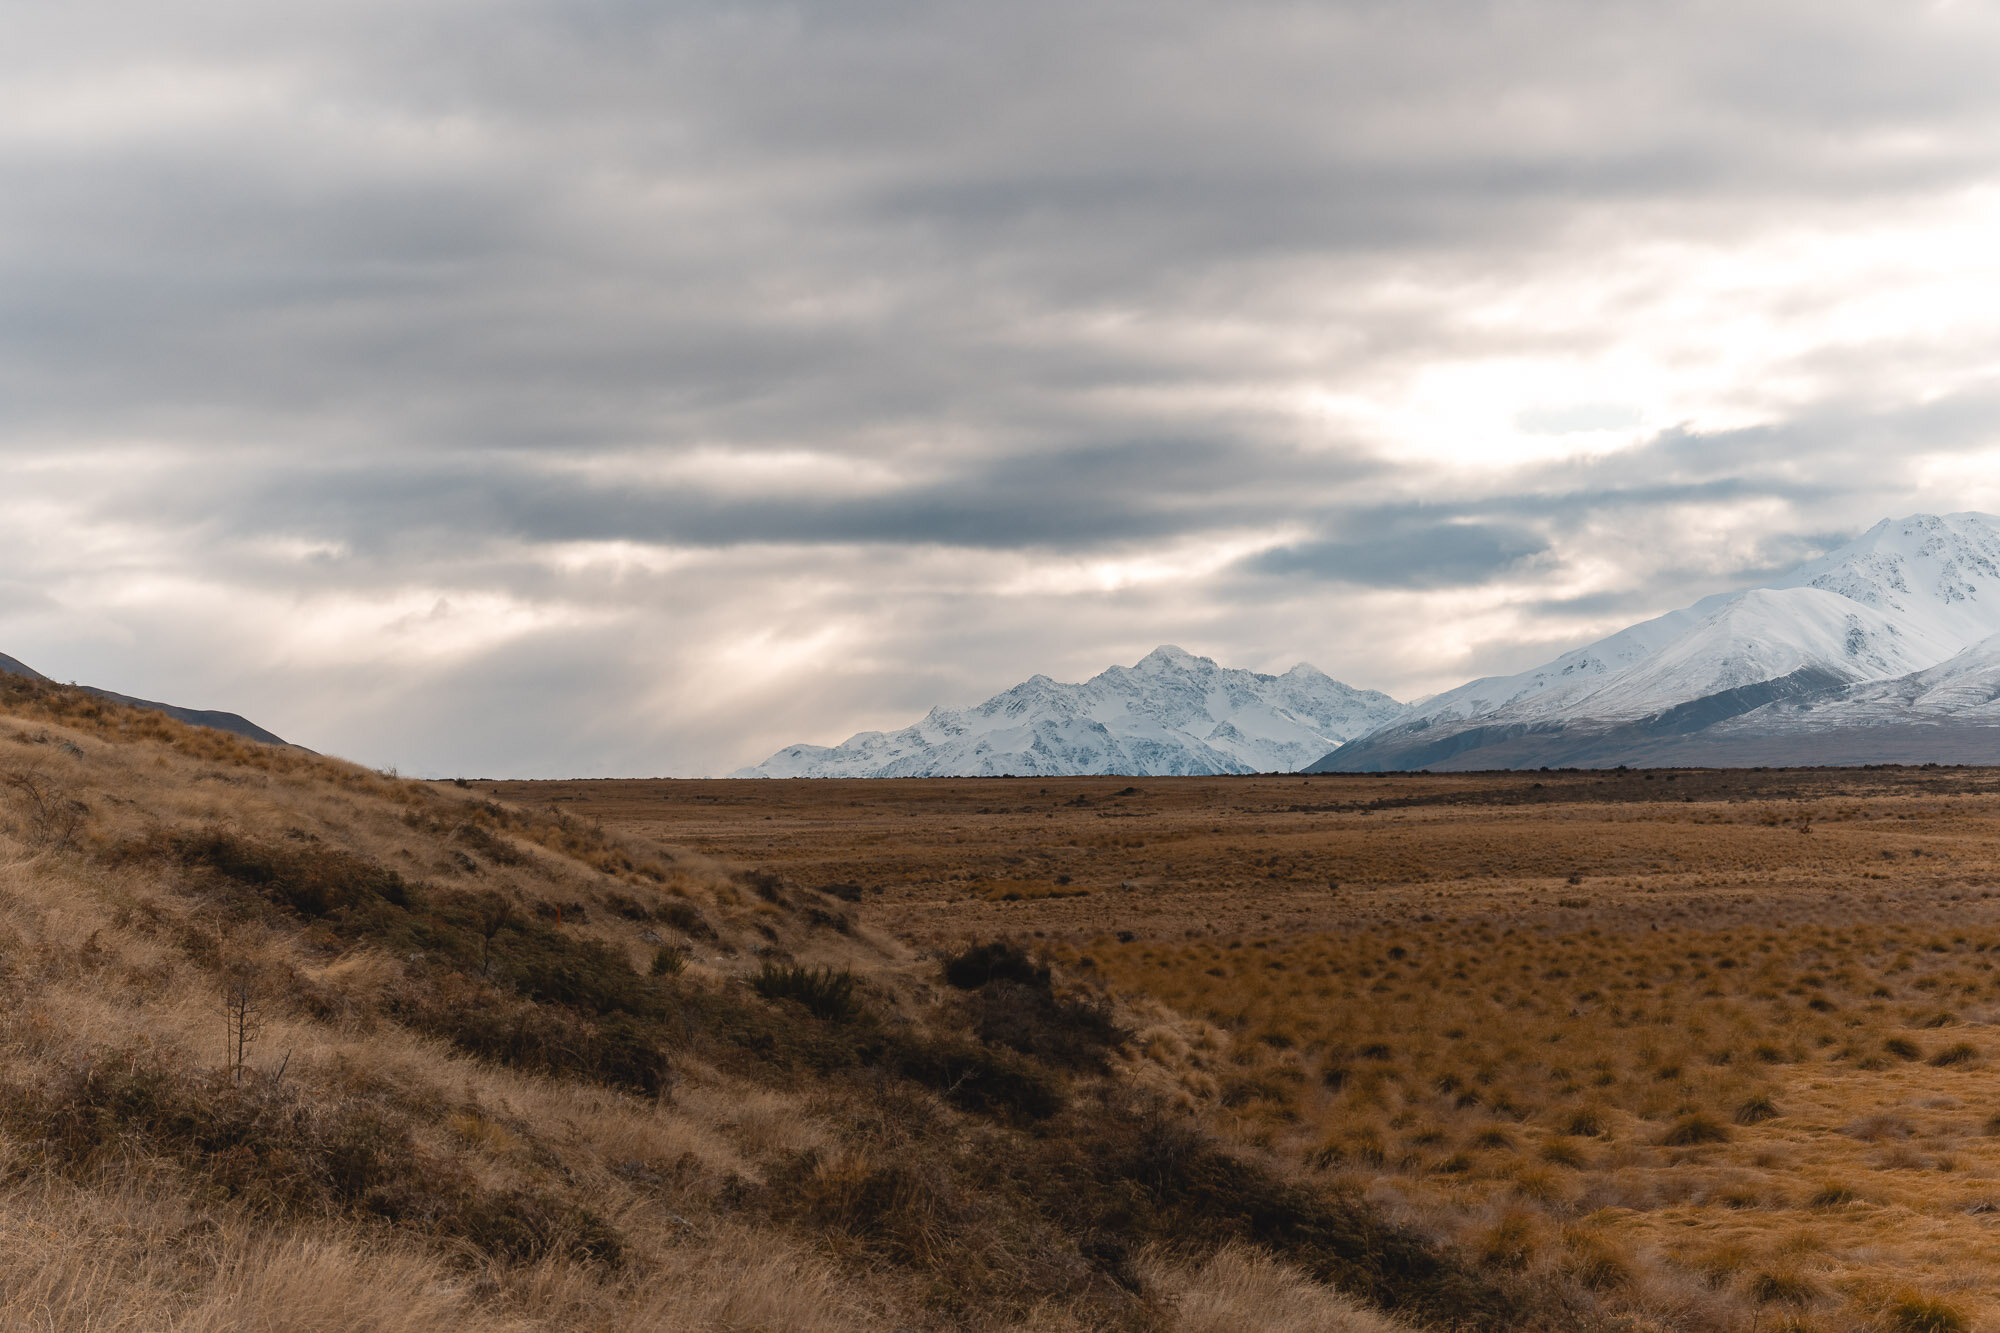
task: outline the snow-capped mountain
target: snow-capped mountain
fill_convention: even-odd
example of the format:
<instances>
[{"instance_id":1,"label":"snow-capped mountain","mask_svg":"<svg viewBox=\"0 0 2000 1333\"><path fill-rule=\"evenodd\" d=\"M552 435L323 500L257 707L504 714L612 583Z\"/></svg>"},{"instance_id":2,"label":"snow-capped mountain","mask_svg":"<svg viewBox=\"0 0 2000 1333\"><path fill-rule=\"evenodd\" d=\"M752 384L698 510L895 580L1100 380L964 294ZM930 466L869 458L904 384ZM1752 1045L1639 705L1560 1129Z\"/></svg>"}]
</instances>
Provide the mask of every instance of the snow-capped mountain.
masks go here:
<instances>
[{"instance_id":1,"label":"snow-capped mountain","mask_svg":"<svg viewBox=\"0 0 2000 1333\"><path fill-rule=\"evenodd\" d=\"M1324 757L1315 771L1369 771L1422 767L1471 768L1664 762L1814 762L1816 753L1804 738L1860 728L1985 724L1967 702L1983 688L1983 670L2000 671L2000 601L2000 517L1965 513L1885 520L1856 540L1764 587L1719 595L1625 630L1521 675L1481 679L1427 700L1381 729ZM1871 742L1850 735L1824 762L1863 762ZM1876 734L1884 758L1909 758L1908 736ZM1987 735L1966 733L1974 753L2000 758ZM1965 745L1954 744L1950 758L1965 758Z\"/></svg>"},{"instance_id":2,"label":"snow-capped mountain","mask_svg":"<svg viewBox=\"0 0 2000 1333\"><path fill-rule=\"evenodd\" d=\"M1332 748L1398 717L1405 707L1382 693L1352 689L1303 663L1278 676L1218 666L1217 662L1165 645L1130 667L1114 666L1083 683L1066 684L1040 674L970 709L935 708L917 724L894 732L862 732L836 747L793 745L735 777L885 777L1112 774L1153 776L1295 771Z\"/></svg>"}]
</instances>

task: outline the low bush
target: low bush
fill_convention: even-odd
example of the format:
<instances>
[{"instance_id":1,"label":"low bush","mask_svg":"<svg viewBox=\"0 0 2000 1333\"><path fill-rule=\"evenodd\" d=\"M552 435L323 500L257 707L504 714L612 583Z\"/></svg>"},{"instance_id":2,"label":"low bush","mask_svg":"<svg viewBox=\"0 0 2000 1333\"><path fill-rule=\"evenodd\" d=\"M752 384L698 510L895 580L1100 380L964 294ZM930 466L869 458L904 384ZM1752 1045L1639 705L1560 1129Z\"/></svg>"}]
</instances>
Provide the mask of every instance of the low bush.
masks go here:
<instances>
[{"instance_id":1,"label":"low bush","mask_svg":"<svg viewBox=\"0 0 2000 1333\"><path fill-rule=\"evenodd\" d=\"M1045 966L1038 964L1017 946L1003 941L995 941L971 946L944 959L942 971L946 983L960 990L975 990L994 982L1008 982L1032 988L1047 989L1050 983L1050 970Z\"/></svg>"},{"instance_id":2,"label":"low bush","mask_svg":"<svg viewBox=\"0 0 2000 1333\"><path fill-rule=\"evenodd\" d=\"M458 826L453 832L453 837L491 863L510 866L523 864L527 859L513 844L476 823L466 823Z\"/></svg>"},{"instance_id":3,"label":"low bush","mask_svg":"<svg viewBox=\"0 0 2000 1333\"><path fill-rule=\"evenodd\" d=\"M263 899L311 921L336 914L367 915L384 905L407 909L411 901L411 887L396 873L350 853L316 844L290 848L247 840L217 826L190 833L159 833L119 851L120 858L163 857L234 887L251 890Z\"/></svg>"},{"instance_id":4,"label":"low bush","mask_svg":"<svg viewBox=\"0 0 2000 1333\"><path fill-rule=\"evenodd\" d=\"M1390 1222L1364 1200L1282 1180L1267 1168L1229 1153L1191 1123L1142 1100L1101 1088L1099 1096L1049 1123L1012 1160L993 1163L1075 1234L1109 1236L1134 1249L1149 1243L1213 1246L1235 1240L1261 1245L1318 1280L1442 1327L1507 1328L1522 1316L1522 1306L1504 1290L1415 1234Z\"/></svg>"},{"instance_id":5,"label":"low bush","mask_svg":"<svg viewBox=\"0 0 2000 1333\"><path fill-rule=\"evenodd\" d=\"M816 1017L834 1023L846 1022L858 1015L862 1007L856 994L857 980L849 970L835 971L832 967L815 968L767 961L750 983L757 994L768 1000L795 1001Z\"/></svg>"},{"instance_id":6,"label":"low bush","mask_svg":"<svg viewBox=\"0 0 2000 1333\"><path fill-rule=\"evenodd\" d=\"M1001 940L971 946L944 959L942 970L946 983L969 993L963 1004L968 1026L981 1039L1062 1068L1102 1072L1107 1054L1131 1035L1114 1021L1109 1001L1101 997L1056 995L1049 968L1034 961L1019 947Z\"/></svg>"},{"instance_id":7,"label":"low bush","mask_svg":"<svg viewBox=\"0 0 2000 1333\"><path fill-rule=\"evenodd\" d=\"M499 894L420 886L359 856L315 843L290 847L259 842L216 827L189 834L160 833L116 850L116 859L166 858L193 874L196 889L239 911L287 913L309 923L322 939L335 944L374 943L419 965L388 1001L389 1014L410 1026L444 1037L470 1053L540 1072L585 1077L655 1093L668 1081L668 1057L648 1022L664 1016L659 992L616 951L596 940L579 939L520 911Z\"/></svg>"},{"instance_id":8,"label":"low bush","mask_svg":"<svg viewBox=\"0 0 2000 1333\"><path fill-rule=\"evenodd\" d=\"M1054 995L1047 985L1033 986L1010 981L992 981L965 998L964 1006L971 1029L979 1038L1061 1068L1102 1072L1108 1053L1128 1040L1129 1032L1114 1021L1108 999Z\"/></svg>"},{"instance_id":9,"label":"low bush","mask_svg":"<svg viewBox=\"0 0 2000 1333\"><path fill-rule=\"evenodd\" d=\"M1061 1111L1065 1105L1061 1087L1049 1074L1030 1061L979 1042L946 1035L927 1039L909 1038L897 1043L890 1058L894 1072L937 1092L962 1109L1016 1121L1046 1120Z\"/></svg>"},{"instance_id":10,"label":"low bush","mask_svg":"<svg viewBox=\"0 0 2000 1333\"><path fill-rule=\"evenodd\" d=\"M683 899L667 898L655 911L656 919L694 939L715 939L716 933L696 905Z\"/></svg>"},{"instance_id":11,"label":"low bush","mask_svg":"<svg viewBox=\"0 0 2000 1333\"><path fill-rule=\"evenodd\" d=\"M389 997L389 1014L409 1027L444 1038L470 1054L534 1072L591 1079L652 1095L668 1086L672 1067L657 1025L623 1014L594 1015L514 997L484 983L451 977L407 987Z\"/></svg>"},{"instance_id":12,"label":"low bush","mask_svg":"<svg viewBox=\"0 0 2000 1333\"><path fill-rule=\"evenodd\" d=\"M618 1232L588 1209L529 1191L487 1191L459 1166L420 1149L407 1119L386 1105L367 1100L314 1098L298 1085L257 1077L241 1083L221 1075L191 1076L164 1065L156 1055L115 1050L75 1064L54 1079L30 1086L0 1085L0 1122L13 1137L40 1149L51 1166L81 1176L136 1155L163 1159L240 1205L269 1216L355 1216L460 1239L501 1261L532 1263L557 1253L616 1265L624 1252Z\"/></svg>"}]
</instances>

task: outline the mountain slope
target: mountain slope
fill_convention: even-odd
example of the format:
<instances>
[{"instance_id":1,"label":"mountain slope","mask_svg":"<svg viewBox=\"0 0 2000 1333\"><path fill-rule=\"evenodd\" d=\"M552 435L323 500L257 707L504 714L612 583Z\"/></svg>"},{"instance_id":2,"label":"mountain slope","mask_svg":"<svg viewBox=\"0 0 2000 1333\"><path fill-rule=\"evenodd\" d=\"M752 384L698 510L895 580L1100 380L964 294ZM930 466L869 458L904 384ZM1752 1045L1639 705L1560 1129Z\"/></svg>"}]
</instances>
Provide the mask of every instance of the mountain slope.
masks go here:
<instances>
[{"instance_id":1,"label":"mountain slope","mask_svg":"<svg viewBox=\"0 0 2000 1333\"><path fill-rule=\"evenodd\" d=\"M287 741L237 714L225 711L192 709L138 698L85 685L85 691L102 699L126 706L159 712L189 725L208 727L272 745L290 745ZM49 679L10 656L0 653L0 674L9 674L39 681Z\"/></svg>"},{"instance_id":2,"label":"mountain slope","mask_svg":"<svg viewBox=\"0 0 2000 1333\"><path fill-rule=\"evenodd\" d=\"M1165 645L1131 667L1114 666L1089 681L1067 685L1040 674L970 709L934 708L922 721L896 732L862 732L836 747L792 745L736 777L884 777L1119 774L1154 776L1293 771L1331 747L1389 722L1404 706L1378 692L1355 690L1303 663L1278 676L1220 667L1212 660Z\"/></svg>"},{"instance_id":3,"label":"mountain slope","mask_svg":"<svg viewBox=\"0 0 2000 1333\"><path fill-rule=\"evenodd\" d=\"M1325 756L1312 771L1375 771L1422 767L1477 768L1665 762L1814 762L1812 737L1858 727L1974 725L1979 719L1943 708L1941 701L1963 695L1938 694L1914 679L2000 631L2000 518L1969 513L1884 520L1850 543L1760 588L1712 596L1686 609L1644 622L1530 672L1476 681L1425 702L1394 722ZM1867 762L1870 740L1853 737L1824 749L1831 762ZM1899 759L1910 756L1909 738L1874 737ZM1970 737L1974 753L1988 753L1986 737ZM1873 687L1907 678L1913 683L1869 693Z\"/></svg>"}]
</instances>

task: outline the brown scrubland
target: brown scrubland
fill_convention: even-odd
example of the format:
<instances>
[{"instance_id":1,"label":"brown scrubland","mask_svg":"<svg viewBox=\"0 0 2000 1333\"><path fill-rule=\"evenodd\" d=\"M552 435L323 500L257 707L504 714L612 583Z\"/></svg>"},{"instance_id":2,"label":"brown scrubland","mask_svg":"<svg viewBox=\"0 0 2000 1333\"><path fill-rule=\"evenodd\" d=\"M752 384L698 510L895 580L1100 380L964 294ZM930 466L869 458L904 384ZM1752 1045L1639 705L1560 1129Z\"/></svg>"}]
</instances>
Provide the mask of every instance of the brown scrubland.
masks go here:
<instances>
[{"instance_id":1,"label":"brown scrubland","mask_svg":"<svg viewBox=\"0 0 2000 1333\"><path fill-rule=\"evenodd\" d=\"M0 687L0 1328L119 1330L824 1330L1967 1329L2000 1326L2000 1108L1991 1092L1999 995L2000 773L1953 770L937 782L418 782L178 723L16 677Z\"/></svg>"},{"instance_id":2,"label":"brown scrubland","mask_svg":"<svg viewBox=\"0 0 2000 1333\"><path fill-rule=\"evenodd\" d=\"M49 1330L1394 1329L1383 1308L1427 1321L1535 1327L1536 1303L1356 1196L1288 1180L1273 1156L1223 1140L1129 1071L1133 1039L1116 1004L1022 948L989 939L938 952L901 938L861 896L603 823L553 800L503 800L467 784L417 782L169 721L50 684L8 677L0 694L0 1328Z\"/></svg>"},{"instance_id":3,"label":"brown scrubland","mask_svg":"<svg viewBox=\"0 0 2000 1333\"><path fill-rule=\"evenodd\" d=\"M1349 1284L1415 1326L1761 1330L2000 1329L2000 1102L1993 1073L2000 1056L2000 772L1981 769L1883 769L948 781L475 783L479 792L842 895L915 957L947 957L974 941L1006 941L1053 966L1061 984L1102 995L1128 1036L1107 1058L1111 1077L1226 1153L1307 1194L1348 1202L1463 1268L1483 1308L1457 1310ZM1264 1263L1311 1291L1312 1267L1248 1232L1193 1260L1213 1284L1216 1263ZM1184 1326L1207 1326L1170 1277L1141 1275L1139 1290Z\"/></svg>"}]
</instances>

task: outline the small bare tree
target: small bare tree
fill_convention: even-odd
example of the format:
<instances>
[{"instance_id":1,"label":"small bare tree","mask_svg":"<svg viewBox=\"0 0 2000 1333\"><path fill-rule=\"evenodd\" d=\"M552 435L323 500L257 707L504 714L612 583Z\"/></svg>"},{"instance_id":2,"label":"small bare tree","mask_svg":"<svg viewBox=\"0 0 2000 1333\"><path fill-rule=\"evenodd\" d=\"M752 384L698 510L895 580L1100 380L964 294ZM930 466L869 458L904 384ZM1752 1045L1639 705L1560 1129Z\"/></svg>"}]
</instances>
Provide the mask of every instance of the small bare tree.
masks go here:
<instances>
[{"instance_id":1,"label":"small bare tree","mask_svg":"<svg viewBox=\"0 0 2000 1333\"><path fill-rule=\"evenodd\" d=\"M88 806L74 797L69 788L35 768L15 771L7 776L6 784L21 796L27 823L26 839L35 849L62 852L74 849L89 811Z\"/></svg>"},{"instance_id":2,"label":"small bare tree","mask_svg":"<svg viewBox=\"0 0 2000 1333\"><path fill-rule=\"evenodd\" d=\"M241 1084L250 1046L258 1039L264 1025L263 1012L252 980L246 975L237 975L226 983L220 1007L226 1028L225 1068L237 1083Z\"/></svg>"}]
</instances>

